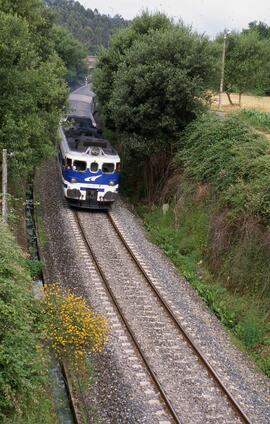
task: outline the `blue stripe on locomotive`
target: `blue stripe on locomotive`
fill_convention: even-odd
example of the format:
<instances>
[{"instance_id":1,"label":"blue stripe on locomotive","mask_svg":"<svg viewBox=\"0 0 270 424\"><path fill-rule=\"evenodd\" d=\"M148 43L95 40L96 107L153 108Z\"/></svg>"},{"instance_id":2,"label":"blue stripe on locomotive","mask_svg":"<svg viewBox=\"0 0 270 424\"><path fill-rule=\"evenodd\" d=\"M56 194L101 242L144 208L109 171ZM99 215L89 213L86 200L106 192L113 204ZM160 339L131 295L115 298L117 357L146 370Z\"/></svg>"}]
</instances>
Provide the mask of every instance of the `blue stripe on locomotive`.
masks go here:
<instances>
[{"instance_id":1,"label":"blue stripe on locomotive","mask_svg":"<svg viewBox=\"0 0 270 424\"><path fill-rule=\"evenodd\" d=\"M89 184L90 187L92 183L93 184L104 185L108 185L110 181L113 181L115 185L118 184L119 176L119 172L109 173L111 174L105 173L104 173L100 170L97 172L92 172L88 170L88 169L82 172L77 171L72 169L62 169L62 171L63 177L66 181L71 182L71 178L76 178L79 184L80 183ZM93 180L87 181L88 178L93 178Z\"/></svg>"}]
</instances>

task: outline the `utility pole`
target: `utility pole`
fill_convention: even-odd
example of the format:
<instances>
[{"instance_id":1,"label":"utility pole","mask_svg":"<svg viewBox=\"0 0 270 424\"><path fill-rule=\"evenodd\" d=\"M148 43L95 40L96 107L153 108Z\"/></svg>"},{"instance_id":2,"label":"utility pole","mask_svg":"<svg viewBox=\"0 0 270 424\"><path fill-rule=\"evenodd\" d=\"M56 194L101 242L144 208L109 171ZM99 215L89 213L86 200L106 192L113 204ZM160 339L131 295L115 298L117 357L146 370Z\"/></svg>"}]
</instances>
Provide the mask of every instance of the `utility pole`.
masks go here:
<instances>
[{"instance_id":1,"label":"utility pole","mask_svg":"<svg viewBox=\"0 0 270 424\"><path fill-rule=\"evenodd\" d=\"M223 46L222 55L221 74L220 86L219 95L219 100L218 109L221 110L222 101L222 97L224 81L224 77L225 61L226 43L227 36L230 32L225 30L224 35Z\"/></svg>"},{"instance_id":2,"label":"utility pole","mask_svg":"<svg viewBox=\"0 0 270 424\"><path fill-rule=\"evenodd\" d=\"M3 149L2 154L2 219L4 223L7 223L8 212L7 197L7 150L5 149Z\"/></svg>"}]
</instances>

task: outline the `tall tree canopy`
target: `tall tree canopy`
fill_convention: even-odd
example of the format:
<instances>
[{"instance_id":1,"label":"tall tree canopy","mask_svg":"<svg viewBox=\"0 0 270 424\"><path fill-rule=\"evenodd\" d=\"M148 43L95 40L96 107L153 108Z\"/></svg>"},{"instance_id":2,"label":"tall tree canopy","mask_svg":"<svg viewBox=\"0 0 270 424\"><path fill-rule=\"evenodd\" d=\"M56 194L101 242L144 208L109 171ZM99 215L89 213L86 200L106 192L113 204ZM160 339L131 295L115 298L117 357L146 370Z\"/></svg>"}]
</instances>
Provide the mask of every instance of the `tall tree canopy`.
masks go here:
<instances>
[{"instance_id":1,"label":"tall tree canopy","mask_svg":"<svg viewBox=\"0 0 270 424\"><path fill-rule=\"evenodd\" d=\"M68 91L65 78L75 78L75 73L85 52L76 40L64 30L60 29L54 25L53 15L43 4L40 0L0 0L0 54L1 58L0 71L0 149L5 148L16 153L13 163L18 169L29 169L48 152L48 147L54 140L61 115L63 111Z\"/></svg>"},{"instance_id":2,"label":"tall tree canopy","mask_svg":"<svg viewBox=\"0 0 270 424\"><path fill-rule=\"evenodd\" d=\"M248 29L244 29L242 33L246 33L252 31L256 31L261 39L270 39L270 27L265 23L261 21L253 21L248 24Z\"/></svg>"},{"instance_id":3,"label":"tall tree canopy","mask_svg":"<svg viewBox=\"0 0 270 424\"><path fill-rule=\"evenodd\" d=\"M269 41L266 39L261 39L259 33L255 30L242 33L232 33L228 38L228 46L226 54L225 77L225 89L230 92L235 91L239 92L240 94L244 92L256 92L262 95L270 86L269 72L270 70L270 50Z\"/></svg>"},{"instance_id":4,"label":"tall tree canopy","mask_svg":"<svg viewBox=\"0 0 270 424\"><path fill-rule=\"evenodd\" d=\"M67 70L66 78L68 83L72 88L77 85L83 82L88 72L88 69L86 63L87 50L82 43L77 40L67 29L58 25L54 25L52 29L52 36L54 43L56 52L63 61Z\"/></svg>"},{"instance_id":5,"label":"tall tree canopy","mask_svg":"<svg viewBox=\"0 0 270 424\"><path fill-rule=\"evenodd\" d=\"M270 28L262 22L255 21L250 23L248 29L245 29L240 32L233 32L228 34L226 42L225 79L224 88L228 95L232 92L238 92L240 95L244 92L249 92L260 95L270 94L270 45L269 41L270 37ZM217 60L221 65L221 59L223 44L223 34L219 34L214 44ZM215 80L215 88L218 89L219 79Z\"/></svg>"},{"instance_id":6,"label":"tall tree canopy","mask_svg":"<svg viewBox=\"0 0 270 424\"><path fill-rule=\"evenodd\" d=\"M122 136L124 149L140 160L145 162L146 182L155 179L153 172L160 178L163 173L159 166L167 167L168 162L164 156L169 157L178 134L205 106L207 99L206 89L214 68L214 60L211 51L211 45L207 38L196 33L182 23L176 25L163 14L155 14L143 13L141 17L136 18L130 26L112 37L110 48L101 50L98 57L98 64L94 76L94 88L107 126L116 130Z\"/></svg>"},{"instance_id":7,"label":"tall tree canopy","mask_svg":"<svg viewBox=\"0 0 270 424\"><path fill-rule=\"evenodd\" d=\"M175 25L165 16L161 14L151 15L144 13L140 18L136 18L131 26L113 37L110 47L101 51L99 55L99 60L94 79L95 90L98 96L107 124L122 132L133 133L148 139L158 138L166 143L180 130L184 127L203 106L207 97L205 92L209 78L213 69L213 61L210 51L210 43L206 37L193 33L191 29L181 24Z\"/></svg>"}]
</instances>

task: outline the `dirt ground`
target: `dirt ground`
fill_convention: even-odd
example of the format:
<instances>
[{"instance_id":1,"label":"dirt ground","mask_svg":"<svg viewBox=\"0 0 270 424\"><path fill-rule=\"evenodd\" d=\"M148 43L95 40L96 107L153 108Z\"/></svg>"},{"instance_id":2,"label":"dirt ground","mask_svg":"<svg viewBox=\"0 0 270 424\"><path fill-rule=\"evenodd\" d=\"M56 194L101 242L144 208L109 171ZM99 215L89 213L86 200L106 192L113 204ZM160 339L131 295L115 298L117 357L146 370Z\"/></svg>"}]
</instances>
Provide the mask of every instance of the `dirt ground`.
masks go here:
<instances>
[{"instance_id":1,"label":"dirt ground","mask_svg":"<svg viewBox=\"0 0 270 424\"><path fill-rule=\"evenodd\" d=\"M264 112L270 112L270 96L255 96L247 95L243 94L241 101L241 108L253 108L259 111ZM230 95L232 100L236 105L232 106L230 104L226 93L222 93L222 105L221 110L225 111L235 110L239 110L239 106L237 105L239 102L239 97L238 93ZM214 110L218 109L218 95L214 95L212 99L212 103L211 108Z\"/></svg>"}]
</instances>

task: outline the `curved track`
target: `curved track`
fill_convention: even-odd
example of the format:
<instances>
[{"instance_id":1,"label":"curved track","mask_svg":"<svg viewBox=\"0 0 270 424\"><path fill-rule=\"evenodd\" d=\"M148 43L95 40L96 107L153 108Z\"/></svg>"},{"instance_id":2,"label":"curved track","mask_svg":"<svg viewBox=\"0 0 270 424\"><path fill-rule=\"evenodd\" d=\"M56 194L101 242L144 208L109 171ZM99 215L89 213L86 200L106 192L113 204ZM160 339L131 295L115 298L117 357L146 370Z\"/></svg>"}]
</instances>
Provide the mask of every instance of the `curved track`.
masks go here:
<instances>
[{"instance_id":1,"label":"curved track","mask_svg":"<svg viewBox=\"0 0 270 424\"><path fill-rule=\"evenodd\" d=\"M91 214L89 222L93 225L93 217L95 217L93 228L109 224L110 228L107 230L115 233L110 238L117 236L123 248L129 256L131 260L135 265L141 277L148 286L152 295L155 299L155 303L160 305L161 311L159 314L166 314L168 319L174 327L175 333L181 335L178 343L185 341L189 348L206 371L210 383L218 386L218 390L226 400L226 406L232 410L230 419L220 422L230 422L251 424L251 422L236 400L222 381L209 362L189 335L188 335L171 308L159 291L141 262L119 229L112 215L108 214ZM81 232L81 234L98 271L117 310L127 330L143 360L146 367L157 387L175 423L187 424L188 420L181 414L179 405L175 406L175 401L173 401L164 384L155 367L152 363L151 358L136 331L132 325L126 313L126 309L118 298L117 291L112 288L108 271L104 269L100 259L100 250L93 248L93 244L90 241L91 236L86 228L86 214L74 211L74 215ZM209 420L205 422L218 422ZM92 235L95 240L94 230ZM205 394L206 400L208 395Z\"/></svg>"}]
</instances>

